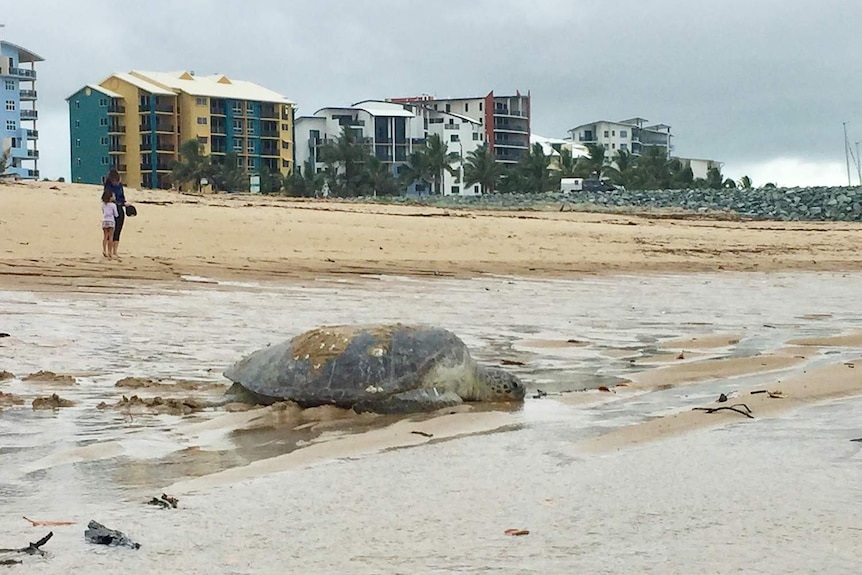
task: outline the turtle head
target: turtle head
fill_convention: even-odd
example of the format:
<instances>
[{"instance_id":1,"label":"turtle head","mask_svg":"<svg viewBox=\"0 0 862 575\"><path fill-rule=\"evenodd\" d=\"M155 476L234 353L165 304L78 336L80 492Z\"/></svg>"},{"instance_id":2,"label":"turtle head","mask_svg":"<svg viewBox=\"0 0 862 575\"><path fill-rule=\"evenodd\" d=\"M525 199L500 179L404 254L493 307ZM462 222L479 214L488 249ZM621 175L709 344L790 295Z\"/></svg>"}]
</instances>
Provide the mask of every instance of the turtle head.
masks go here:
<instances>
[{"instance_id":1,"label":"turtle head","mask_svg":"<svg viewBox=\"0 0 862 575\"><path fill-rule=\"evenodd\" d=\"M479 367L477 377L478 386L481 391L478 395L482 395L479 399L486 401L523 401L526 391L524 384L516 375L502 369L490 367Z\"/></svg>"}]
</instances>

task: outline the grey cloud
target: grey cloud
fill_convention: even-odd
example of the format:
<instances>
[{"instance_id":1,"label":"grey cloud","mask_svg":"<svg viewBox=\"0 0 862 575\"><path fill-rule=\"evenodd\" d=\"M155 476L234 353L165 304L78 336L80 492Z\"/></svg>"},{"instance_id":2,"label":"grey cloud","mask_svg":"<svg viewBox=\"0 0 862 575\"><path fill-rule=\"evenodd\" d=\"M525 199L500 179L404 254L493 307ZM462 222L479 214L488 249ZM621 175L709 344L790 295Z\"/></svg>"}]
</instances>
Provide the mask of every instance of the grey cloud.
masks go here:
<instances>
[{"instance_id":1,"label":"grey cloud","mask_svg":"<svg viewBox=\"0 0 862 575\"><path fill-rule=\"evenodd\" d=\"M862 115L859 110L862 13L856 2L837 0L715 0L707 3L676 0L438 0L430 3L407 0L317 0L234 2L152 0L148 2L28 0L28 9L10 13L0 34L46 57L39 69L40 108L53 132L43 134L43 166L67 171L66 136L53 129L66 114L64 98L85 83L96 82L114 71L192 69L200 73L221 72L275 89L298 102L304 115L326 105L348 104L361 99L432 93L442 97L532 90L534 132L562 138L573 125L601 118L616 119L638 115L673 125L678 154L747 164L782 156L799 156L814 160L843 159L840 122L848 120L862 138Z\"/></svg>"}]
</instances>

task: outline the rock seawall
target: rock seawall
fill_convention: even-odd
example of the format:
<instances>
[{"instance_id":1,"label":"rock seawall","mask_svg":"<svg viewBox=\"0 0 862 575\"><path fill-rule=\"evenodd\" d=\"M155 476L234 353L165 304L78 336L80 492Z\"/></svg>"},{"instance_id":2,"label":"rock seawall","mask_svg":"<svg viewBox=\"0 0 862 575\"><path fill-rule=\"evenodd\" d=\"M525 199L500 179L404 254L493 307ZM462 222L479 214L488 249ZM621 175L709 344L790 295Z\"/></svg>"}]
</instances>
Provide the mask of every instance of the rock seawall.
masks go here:
<instances>
[{"instance_id":1,"label":"rock seawall","mask_svg":"<svg viewBox=\"0 0 862 575\"><path fill-rule=\"evenodd\" d=\"M482 209L497 209L516 210L547 209L552 206L581 205L600 211L619 211L627 209L676 209L705 214L712 213L738 216L747 219L793 221L862 221L862 188L834 187L811 187L807 188L651 190L582 191L565 194L557 192L537 194L491 194L480 196L443 196L372 198L361 198L362 201L431 205L442 207L472 207Z\"/></svg>"}]
</instances>

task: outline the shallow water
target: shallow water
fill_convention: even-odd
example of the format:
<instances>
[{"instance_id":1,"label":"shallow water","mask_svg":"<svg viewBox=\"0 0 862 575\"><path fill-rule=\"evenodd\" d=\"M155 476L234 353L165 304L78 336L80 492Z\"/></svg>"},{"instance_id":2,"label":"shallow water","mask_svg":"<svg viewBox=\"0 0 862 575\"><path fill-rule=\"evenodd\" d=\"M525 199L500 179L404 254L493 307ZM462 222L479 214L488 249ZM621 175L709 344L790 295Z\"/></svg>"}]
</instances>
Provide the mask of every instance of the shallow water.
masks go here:
<instances>
[{"instance_id":1,"label":"shallow water","mask_svg":"<svg viewBox=\"0 0 862 575\"><path fill-rule=\"evenodd\" d=\"M0 411L0 547L22 546L46 532L19 519L78 520L81 525L54 528L55 538L45 547L52 555L18 568L55 573L96 568L102 572L265 573L445 573L456 572L591 573L858 572L862 526L859 444L847 441L862 434L862 399L827 402L778 417L705 430L608 455L581 455L571 448L577 440L716 396L719 391L774 379L775 373L714 381L582 406L561 403L555 393L609 384L645 368L630 361L656 354L659 339L722 333L741 335L739 344L719 354L744 357L778 348L791 338L857 330L862 323L858 298L859 274L724 274L714 275L590 277L576 281L493 278L465 281L375 277L301 285L228 283L126 284L87 293L0 292L0 330L13 335L0 341L0 367L19 376L0 388L29 399L55 391L79 404L54 412L34 412L27 406ZM186 417L138 415L94 408L101 400L113 404L123 393L153 396L148 390L117 390L113 383L126 376L223 382L222 369L249 351L323 324L386 321L431 323L453 329L483 361L513 360L530 387L551 393L507 415L502 430L369 455L360 453L184 495L180 511L162 511L140 504L175 482L286 453L315 441L381 428L393 419L335 421L322 437L318 426L266 425L239 433L218 424L212 434L192 433L193 425L222 415L210 411ZM144 545L140 552L94 548L83 544L82 529L90 517L124 531ZM39 370L75 375L79 384L72 388L22 382L20 377ZM860 355L859 350L837 348L823 352L788 372ZM528 527L530 536L515 538L501 534L507 527ZM553 346L571 339L586 344Z\"/></svg>"}]
</instances>

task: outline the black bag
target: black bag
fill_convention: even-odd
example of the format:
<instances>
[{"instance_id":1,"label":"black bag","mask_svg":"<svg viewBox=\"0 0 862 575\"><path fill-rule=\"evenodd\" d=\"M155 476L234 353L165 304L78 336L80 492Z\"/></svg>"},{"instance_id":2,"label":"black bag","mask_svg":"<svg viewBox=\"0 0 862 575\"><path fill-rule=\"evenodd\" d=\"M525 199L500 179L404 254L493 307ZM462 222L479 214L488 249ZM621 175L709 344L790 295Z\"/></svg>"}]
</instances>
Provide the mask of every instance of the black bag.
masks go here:
<instances>
[{"instance_id":1,"label":"black bag","mask_svg":"<svg viewBox=\"0 0 862 575\"><path fill-rule=\"evenodd\" d=\"M137 215L137 211L134 205L126 205L125 208L125 212L128 217L132 217Z\"/></svg>"}]
</instances>

